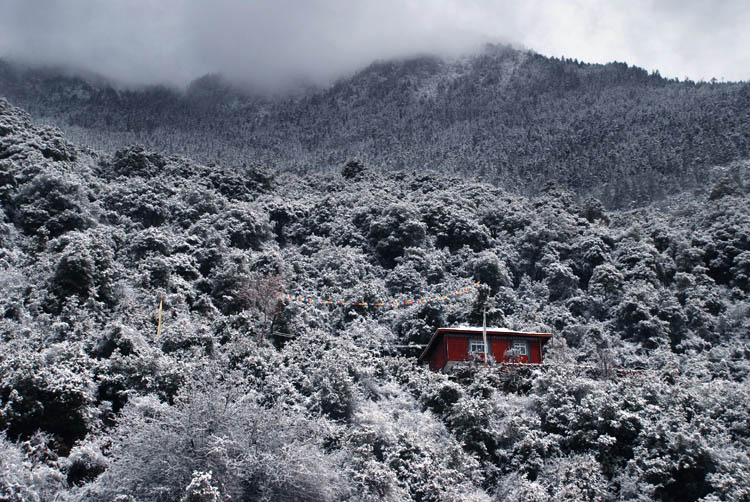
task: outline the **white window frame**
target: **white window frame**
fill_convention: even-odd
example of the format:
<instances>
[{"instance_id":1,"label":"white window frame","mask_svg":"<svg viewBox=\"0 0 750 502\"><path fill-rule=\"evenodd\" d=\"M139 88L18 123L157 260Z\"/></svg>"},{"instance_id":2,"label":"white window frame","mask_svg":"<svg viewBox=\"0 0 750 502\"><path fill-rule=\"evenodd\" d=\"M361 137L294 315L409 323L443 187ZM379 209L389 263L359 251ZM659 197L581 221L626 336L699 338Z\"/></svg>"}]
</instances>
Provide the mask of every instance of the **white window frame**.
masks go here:
<instances>
[{"instance_id":1,"label":"white window frame","mask_svg":"<svg viewBox=\"0 0 750 502\"><path fill-rule=\"evenodd\" d=\"M479 354L483 354L485 353L483 340L479 339L470 339L469 342L469 349L468 353L471 355ZM482 348L479 350L473 350L473 349L475 345ZM489 342L488 340L488 344L489 346Z\"/></svg>"},{"instance_id":2,"label":"white window frame","mask_svg":"<svg viewBox=\"0 0 750 502\"><path fill-rule=\"evenodd\" d=\"M511 349L518 350L518 355L529 357L529 348L528 341L524 340L513 340L511 344Z\"/></svg>"}]
</instances>

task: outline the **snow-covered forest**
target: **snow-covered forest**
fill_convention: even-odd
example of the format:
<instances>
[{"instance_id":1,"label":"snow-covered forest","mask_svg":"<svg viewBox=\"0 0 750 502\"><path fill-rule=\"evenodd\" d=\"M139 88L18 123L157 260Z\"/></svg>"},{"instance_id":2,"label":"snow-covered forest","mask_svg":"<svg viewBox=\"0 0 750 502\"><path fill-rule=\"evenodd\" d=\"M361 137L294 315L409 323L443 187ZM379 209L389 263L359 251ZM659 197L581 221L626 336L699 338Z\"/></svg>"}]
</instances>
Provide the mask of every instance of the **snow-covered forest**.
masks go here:
<instances>
[{"instance_id":1,"label":"snow-covered forest","mask_svg":"<svg viewBox=\"0 0 750 502\"><path fill-rule=\"evenodd\" d=\"M335 171L354 156L380 171L431 170L474 176L519 193L536 195L547 181L553 181L578 194L595 196L609 208L632 208L689 188L699 188L715 180L712 167L750 158L750 84L667 79L626 63L588 64L576 60L551 58L501 45L491 45L474 55L451 59L430 56L376 62L326 88L299 87L294 94L266 95L239 87L214 74L197 79L183 91L161 86L122 89L102 78L78 76L55 69L30 68L0 61L0 94L43 121L62 127L70 139L111 153L136 141L158 151L175 152L206 163L239 164L250 161L292 173Z\"/></svg>"},{"instance_id":2,"label":"snow-covered forest","mask_svg":"<svg viewBox=\"0 0 750 502\"><path fill-rule=\"evenodd\" d=\"M28 114L0 100L0 432L0 500L17 501L266 501L481 501L750 500L750 349L750 208L744 163L720 165L715 180L632 210L608 210L599 199L575 194L565 183L540 183L538 195L526 197L476 178L423 169L428 163L383 170L366 161L346 159L333 171L293 174L250 162L205 164L132 145L107 153L72 144L58 128L35 126ZM489 304L488 325L553 332L542 368L503 370L493 365L449 376L416 365L418 351L404 346L424 344L438 326L479 325L485 300ZM482 287L444 301L390 308L311 304L290 300L288 294L369 302L434 296L479 281ZM747 86L703 86L690 96L714 96L747 95ZM688 84L664 84L658 93L687 93ZM649 180L632 176L633 186Z\"/></svg>"}]
</instances>

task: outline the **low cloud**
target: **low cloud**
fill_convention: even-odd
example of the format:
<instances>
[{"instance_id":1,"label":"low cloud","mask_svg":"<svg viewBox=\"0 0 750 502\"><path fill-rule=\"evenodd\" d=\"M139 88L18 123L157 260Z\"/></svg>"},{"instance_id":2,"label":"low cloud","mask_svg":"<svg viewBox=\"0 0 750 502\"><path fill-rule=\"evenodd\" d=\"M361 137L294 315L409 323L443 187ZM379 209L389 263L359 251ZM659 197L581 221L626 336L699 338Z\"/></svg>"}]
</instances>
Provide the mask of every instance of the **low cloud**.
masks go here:
<instances>
[{"instance_id":1,"label":"low cloud","mask_svg":"<svg viewBox=\"0 0 750 502\"><path fill-rule=\"evenodd\" d=\"M590 62L626 61L672 77L750 79L750 13L745 0L720 2L631 0L550 2L531 0L526 2L479 0L380 0L376 1L324 0L140 0L5 0L0 7L0 56L31 63L64 66L98 73L126 84L167 83L182 85L204 74L217 71L236 81L272 88L293 79L323 83L367 65L374 60L428 53L455 55L471 51L488 42L514 42L548 55L573 57Z\"/></svg>"}]
</instances>

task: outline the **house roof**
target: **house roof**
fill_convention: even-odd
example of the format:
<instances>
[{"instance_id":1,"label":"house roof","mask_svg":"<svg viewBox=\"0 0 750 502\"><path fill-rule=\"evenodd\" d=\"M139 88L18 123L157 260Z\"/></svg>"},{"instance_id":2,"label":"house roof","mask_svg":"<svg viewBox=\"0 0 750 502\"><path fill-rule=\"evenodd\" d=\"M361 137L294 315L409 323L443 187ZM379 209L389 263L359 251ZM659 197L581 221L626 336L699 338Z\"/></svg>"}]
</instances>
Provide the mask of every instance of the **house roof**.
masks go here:
<instances>
[{"instance_id":1,"label":"house roof","mask_svg":"<svg viewBox=\"0 0 750 502\"><path fill-rule=\"evenodd\" d=\"M480 325L480 327L457 327L439 328L433 335L418 360L420 362L425 359L439 339L445 334L450 333L470 335L474 334L478 335L482 335L483 329ZM486 327L487 335L497 335L514 337L539 338L550 339L553 335L550 333L543 333L519 331L498 327Z\"/></svg>"}]
</instances>

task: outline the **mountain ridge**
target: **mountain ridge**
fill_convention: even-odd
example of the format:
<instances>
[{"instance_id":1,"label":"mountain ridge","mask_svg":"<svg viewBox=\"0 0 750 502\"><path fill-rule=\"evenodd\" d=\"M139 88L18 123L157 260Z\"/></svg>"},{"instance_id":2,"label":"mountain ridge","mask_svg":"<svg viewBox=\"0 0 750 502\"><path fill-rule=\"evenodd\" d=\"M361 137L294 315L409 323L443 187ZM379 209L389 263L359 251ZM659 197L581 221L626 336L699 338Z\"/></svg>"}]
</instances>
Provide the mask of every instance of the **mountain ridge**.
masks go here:
<instances>
[{"instance_id":1,"label":"mountain ridge","mask_svg":"<svg viewBox=\"0 0 750 502\"><path fill-rule=\"evenodd\" d=\"M166 153L178 153L207 162L240 164L250 158L273 169L294 172L327 172L355 157L386 171L431 169L473 176L528 194L537 193L547 181L553 181L582 196L595 195L611 208L641 205L679 191L706 187L708 169L750 157L750 133L744 125L750 122L750 83L678 82L623 63L590 64L548 57L496 45L469 57L447 60L434 56L376 62L326 88L307 88L290 97L251 95L214 74L195 80L184 92L161 86L132 90L93 85L84 80L31 70L17 71L6 63L0 71L0 93L32 113L62 127L74 141L111 152L135 142Z\"/></svg>"}]
</instances>

